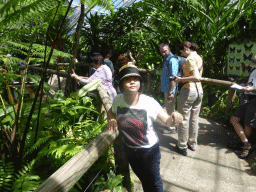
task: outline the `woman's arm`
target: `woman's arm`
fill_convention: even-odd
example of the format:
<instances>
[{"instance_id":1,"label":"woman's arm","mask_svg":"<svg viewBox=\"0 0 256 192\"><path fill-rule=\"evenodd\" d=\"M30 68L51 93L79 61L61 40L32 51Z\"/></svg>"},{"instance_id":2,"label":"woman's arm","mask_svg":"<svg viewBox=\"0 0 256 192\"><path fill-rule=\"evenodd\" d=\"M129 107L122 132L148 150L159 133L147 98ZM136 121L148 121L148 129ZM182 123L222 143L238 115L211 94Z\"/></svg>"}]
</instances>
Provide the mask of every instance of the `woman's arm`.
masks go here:
<instances>
[{"instance_id":1,"label":"woman's arm","mask_svg":"<svg viewBox=\"0 0 256 192\"><path fill-rule=\"evenodd\" d=\"M132 64L135 65L136 63L136 61L133 57L131 52L128 53L131 60L132 60Z\"/></svg>"},{"instance_id":2,"label":"woman's arm","mask_svg":"<svg viewBox=\"0 0 256 192\"><path fill-rule=\"evenodd\" d=\"M196 70L191 71L190 70L191 76L186 77L182 77L174 76L176 77L175 81L176 83L183 82L181 83L194 82L199 82L201 78L199 72L197 68Z\"/></svg>"},{"instance_id":3,"label":"woman's arm","mask_svg":"<svg viewBox=\"0 0 256 192\"><path fill-rule=\"evenodd\" d=\"M242 91L247 92L247 93L250 92L255 92L256 91L254 87L250 86L245 86Z\"/></svg>"},{"instance_id":4,"label":"woman's arm","mask_svg":"<svg viewBox=\"0 0 256 192\"><path fill-rule=\"evenodd\" d=\"M118 128L116 118L115 112L114 114L111 108L110 108L107 113L108 119L108 123L107 128L112 131L117 131Z\"/></svg>"},{"instance_id":5,"label":"woman's arm","mask_svg":"<svg viewBox=\"0 0 256 192\"><path fill-rule=\"evenodd\" d=\"M182 122L183 121L183 117L179 112L175 111L169 116L168 114L163 111L164 112L159 113L157 117L157 119L166 125L166 126L171 127Z\"/></svg>"}]
</instances>

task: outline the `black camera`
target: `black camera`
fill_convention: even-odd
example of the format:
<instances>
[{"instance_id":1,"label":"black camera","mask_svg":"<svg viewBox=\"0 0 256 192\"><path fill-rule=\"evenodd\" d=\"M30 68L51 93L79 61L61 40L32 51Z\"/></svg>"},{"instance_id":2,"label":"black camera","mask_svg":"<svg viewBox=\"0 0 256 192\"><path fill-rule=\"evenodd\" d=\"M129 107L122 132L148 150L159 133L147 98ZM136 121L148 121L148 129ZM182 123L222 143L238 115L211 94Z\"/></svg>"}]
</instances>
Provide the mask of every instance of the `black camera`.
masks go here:
<instances>
[{"instance_id":1,"label":"black camera","mask_svg":"<svg viewBox=\"0 0 256 192\"><path fill-rule=\"evenodd\" d=\"M170 80L172 81L176 79L176 76L170 76Z\"/></svg>"}]
</instances>

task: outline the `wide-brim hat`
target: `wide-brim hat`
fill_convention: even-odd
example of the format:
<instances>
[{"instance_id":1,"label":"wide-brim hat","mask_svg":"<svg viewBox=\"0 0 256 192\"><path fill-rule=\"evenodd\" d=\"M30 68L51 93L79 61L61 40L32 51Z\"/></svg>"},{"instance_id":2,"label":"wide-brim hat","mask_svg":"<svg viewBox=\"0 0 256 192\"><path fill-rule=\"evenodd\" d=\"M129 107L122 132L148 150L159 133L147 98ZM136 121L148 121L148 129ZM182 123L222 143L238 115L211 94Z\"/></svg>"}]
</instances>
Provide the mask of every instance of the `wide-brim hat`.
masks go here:
<instances>
[{"instance_id":1,"label":"wide-brim hat","mask_svg":"<svg viewBox=\"0 0 256 192\"><path fill-rule=\"evenodd\" d=\"M120 84L120 81L126 77L132 76L136 76L140 77L140 81L141 80L143 79L141 78L138 68L134 65L129 64L122 66L119 71L118 78Z\"/></svg>"},{"instance_id":2,"label":"wide-brim hat","mask_svg":"<svg viewBox=\"0 0 256 192\"><path fill-rule=\"evenodd\" d=\"M250 61L250 66L256 68L256 55L255 55L250 59L251 63Z\"/></svg>"}]
</instances>

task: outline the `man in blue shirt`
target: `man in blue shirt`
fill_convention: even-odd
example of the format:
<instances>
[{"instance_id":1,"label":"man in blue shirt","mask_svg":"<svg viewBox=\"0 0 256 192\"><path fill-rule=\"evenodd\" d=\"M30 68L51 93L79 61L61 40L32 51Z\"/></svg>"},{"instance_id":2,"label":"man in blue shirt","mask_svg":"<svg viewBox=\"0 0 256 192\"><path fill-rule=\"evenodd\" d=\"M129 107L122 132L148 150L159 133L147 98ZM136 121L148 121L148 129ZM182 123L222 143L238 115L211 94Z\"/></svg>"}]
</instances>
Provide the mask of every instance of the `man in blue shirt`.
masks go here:
<instances>
[{"instance_id":1,"label":"man in blue shirt","mask_svg":"<svg viewBox=\"0 0 256 192\"><path fill-rule=\"evenodd\" d=\"M168 43L161 43L159 47L160 48L160 52L163 57L163 68L161 76L161 84L159 87L159 91L162 90L160 91L164 92L165 102L166 110L169 115L175 110L176 93L178 88L178 84L176 84L174 80L170 80L170 77L173 76L177 76L179 71L179 60L171 53L170 48Z\"/></svg>"}]
</instances>

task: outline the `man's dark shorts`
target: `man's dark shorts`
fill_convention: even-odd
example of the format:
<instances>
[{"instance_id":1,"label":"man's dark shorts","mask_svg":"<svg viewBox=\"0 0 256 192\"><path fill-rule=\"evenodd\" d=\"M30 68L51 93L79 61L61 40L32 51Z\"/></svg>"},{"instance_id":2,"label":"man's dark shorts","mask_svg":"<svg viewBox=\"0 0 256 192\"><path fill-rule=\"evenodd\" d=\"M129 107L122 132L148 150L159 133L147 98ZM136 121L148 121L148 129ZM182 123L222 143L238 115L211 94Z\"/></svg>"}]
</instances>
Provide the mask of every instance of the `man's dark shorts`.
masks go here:
<instances>
[{"instance_id":1,"label":"man's dark shorts","mask_svg":"<svg viewBox=\"0 0 256 192\"><path fill-rule=\"evenodd\" d=\"M239 119L243 120L244 124L245 125L249 126L253 128L256 128L256 99L253 99L253 100L245 104L240 106L234 113L233 116L236 117L241 118Z\"/></svg>"}]
</instances>

